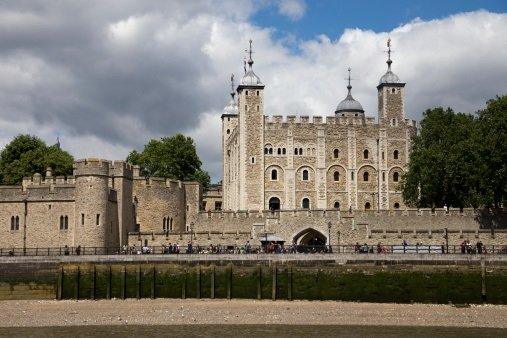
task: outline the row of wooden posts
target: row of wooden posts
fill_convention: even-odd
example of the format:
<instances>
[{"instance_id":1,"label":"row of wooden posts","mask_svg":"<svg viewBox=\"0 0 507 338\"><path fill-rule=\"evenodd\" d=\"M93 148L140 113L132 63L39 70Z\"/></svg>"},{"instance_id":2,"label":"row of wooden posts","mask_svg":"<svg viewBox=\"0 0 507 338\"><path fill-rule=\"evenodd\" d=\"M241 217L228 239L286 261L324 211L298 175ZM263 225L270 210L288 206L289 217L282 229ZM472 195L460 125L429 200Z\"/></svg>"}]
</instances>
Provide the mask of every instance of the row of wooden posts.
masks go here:
<instances>
[{"instance_id":1,"label":"row of wooden posts","mask_svg":"<svg viewBox=\"0 0 507 338\"><path fill-rule=\"evenodd\" d=\"M64 279L64 266L62 265L59 270L56 292L56 299L62 300ZM232 299L232 286L233 264L228 264L227 269L226 287L227 299ZM277 280L278 272L277 265L273 263L272 270L272 281L271 300L277 300ZM287 299L292 301L292 266L287 266ZM75 275L74 299L80 299L80 280L81 270L78 265ZM112 281L112 268L109 264L107 274L106 295L106 299L111 299L112 289L111 291ZM257 299L262 299L262 269L261 265L257 265L258 278L257 279ZM141 299L141 266L138 265L136 271L136 298ZM156 267L152 264L151 271L151 300L156 298L155 286L156 284ZM122 268L122 281L121 298L126 299L127 270L125 264ZM93 264L92 275L91 299L96 299L96 285L97 275L96 266ZM215 265L211 266L210 298L215 299ZM196 288L197 298L201 298L201 266L197 265L197 286ZM181 298L186 299L187 281L186 269L181 289Z\"/></svg>"}]
</instances>

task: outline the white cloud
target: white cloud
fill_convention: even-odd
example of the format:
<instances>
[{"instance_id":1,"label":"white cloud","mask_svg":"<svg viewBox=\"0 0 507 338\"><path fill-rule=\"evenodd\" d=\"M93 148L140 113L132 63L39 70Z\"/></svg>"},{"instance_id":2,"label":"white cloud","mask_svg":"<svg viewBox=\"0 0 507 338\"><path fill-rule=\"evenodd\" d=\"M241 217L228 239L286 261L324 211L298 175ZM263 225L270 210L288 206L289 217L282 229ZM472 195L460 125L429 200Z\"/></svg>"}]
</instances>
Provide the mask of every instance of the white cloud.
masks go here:
<instances>
[{"instance_id":1,"label":"white cloud","mask_svg":"<svg viewBox=\"0 0 507 338\"><path fill-rule=\"evenodd\" d=\"M204 166L216 181L221 178L220 115L229 98L228 79L232 71L240 78L244 52L248 39L254 39L254 69L265 85L265 108L268 115L281 114L332 115L336 106L346 95L346 68L352 67L353 96L362 103L368 116L376 116L376 84L386 69L385 43L389 34L394 44L393 71L406 83L406 111L409 118L420 119L424 110L439 105L453 107L457 110L472 112L482 107L487 99L507 91L507 15L482 11L460 14L433 21L414 20L386 33L352 28L337 37L322 36L298 43L299 53L295 54L280 40L274 40L272 28L254 26L247 20L256 7L248 2L213 3L209 2L127 2L110 6L101 1L92 6L76 3L45 3L31 9L32 2L1 3L0 18L7 18L17 29L6 26L0 20L0 147L18 133L37 134L51 144L60 135L63 145L77 157L89 156L122 159L135 147L139 148L151 138L183 132L195 138Z\"/></svg>"},{"instance_id":2,"label":"white cloud","mask_svg":"<svg viewBox=\"0 0 507 338\"><path fill-rule=\"evenodd\" d=\"M305 15L306 9L306 5L304 0L280 0L278 4L278 10L280 14L289 18L290 20L295 21L299 20Z\"/></svg>"}]
</instances>

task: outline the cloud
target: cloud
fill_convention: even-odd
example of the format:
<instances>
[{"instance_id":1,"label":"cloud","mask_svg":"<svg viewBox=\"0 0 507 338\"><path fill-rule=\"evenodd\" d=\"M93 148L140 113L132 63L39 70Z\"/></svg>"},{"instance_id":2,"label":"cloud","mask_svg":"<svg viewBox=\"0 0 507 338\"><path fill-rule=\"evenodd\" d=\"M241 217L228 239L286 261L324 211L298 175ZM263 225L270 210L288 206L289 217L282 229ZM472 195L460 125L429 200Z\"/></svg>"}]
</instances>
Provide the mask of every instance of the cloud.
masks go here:
<instances>
[{"instance_id":1,"label":"cloud","mask_svg":"<svg viewBox=\"0 0 507 338\"><path fill-rule=\"evenodd\" d=\"M280 0L278 4L278 10L280 14L289 18L290 20L295 21L299 20L305 15L306 9L306 5L304 0Z\"/></svg>"},{"instance_id":2,"label":"cloud","mask_svg":"<svg viewBox=\"0 0 507 338\"><path fill-rule=\"evenodd\" d=\"M413 20L389 32L376 32L360 29L348 29L340 36L319 36L314 39L297 42L298 54L282 40L274 40L274 28L254 26L248 19L257 9L255 2L209 2L125 1L119 4L115 1L65 2L18 1L0 3L0 147L18 133L33 133L53 143L59 135L63 146L77 157L91 156L118 159L124 158L132 148L140 148L150 139L182 132L194 138L205 167L216 181L221 178L220 115L229 98L229 77L231 72L241 77L244 49L251 37L254 42L254 69L265 85L265 114L332 115L336 106L346 95L346 68L352 67L353 96L362 103L368 116L376 116L376 84L386 69L385 43L389 34L394 44L393 71L406 83L406 112L408 117L419 120L424 109L439 105L451 106L458 110L472 112L482 107L487 99L504 93L507 86L507 15L482 11L459 14L433 21Z\"/></svg>"}]
</instances>

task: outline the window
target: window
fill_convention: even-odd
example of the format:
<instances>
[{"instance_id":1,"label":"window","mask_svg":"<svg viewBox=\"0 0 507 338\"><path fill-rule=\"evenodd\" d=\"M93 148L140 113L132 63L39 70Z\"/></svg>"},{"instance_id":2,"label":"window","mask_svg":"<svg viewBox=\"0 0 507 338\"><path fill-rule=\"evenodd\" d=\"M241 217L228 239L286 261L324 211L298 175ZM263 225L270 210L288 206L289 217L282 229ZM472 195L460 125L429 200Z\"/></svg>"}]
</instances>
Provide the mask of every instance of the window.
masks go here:
<instances>
[{"instance_id":1,"label":"window","mask_svg":"<svg viewBox=\"0 0 507 338\"><path fill-rule=\"evenodd\" d=\"M397 201L395 204L394 202L394 207L395 209L399 209L400 207L400 205Z\"/></svg>"},{"instance_id":2,"label":"window","mask_svg":"<svg viewBox=\"0 0 507 338\"><path fill-rule=\"evenodd\" d=\"M273 154L273 149L271 148L269 148L269 153L270 155Z\"/></svg>"},{"instance_id":3,"label":"window","mask_svg":"<svg viewBox=\"0 0 507 338\"><path fill-rule=\"evenodd\" d=\"M398 159L399 154L398 150L394 150L393 154L393 158L396 159Z\"/></svg>"},{"instance_id":4,"label":"window","mask_svg":"<svg viewBox=\"0 0 507 338\"><path fill-rule=\"evenodd\" d=\"M369 182L369 171L368 173L367 171L363 173L363 181L367 182L368 180Z\"/></svg>"},{"instance_id":5,"label":"window","mask_svg":"<svg viewBox=\"0 0 507 338\"><path fill-rule=\"evenodd\" d=\"M246 90L245 93L246 96L248 96L248 90Z\"/></svg>"},{"instance_id":6,"label":"window","mask_svg":"<svg viewBox=\"0 0 507 338\"><path fill-rule=\"evenodd\" d=\"M364 159L368 159L369 155L369 153L368 149L365 149L363 153L363 155Z\"/></svg>"},{"instance_id":7,"label":"window","mask_svg":"<svg viewBox=\"0 0 507 338\"><path fill-rule=\"evenodd\" d=\"M11 219L11 231L15 231L19 230L19 216L12 216Z\"/></svg>"},{"instance_id":8,"label":"window","mask_svg":"<svg viewBox=\"0 0 507 338\"><path fill-rule=\"evenodd\" d=\"M258 97L259 95L259 91L257 89L256 94Z\"/></svg>"},{"instance_id":9,"label":"window","mask_svg":"<svg viewBox=\"0 0 507 338\"><path fill-rule=\"evenodd\" d=\"M65 216L61 215L60 218L60 230L67 230L68 228L68 216Z\"/></svg>"},{"instance_id":10,"label":"window","mask_svg":"<svg viewBox=\"0 0 507 338\"><path fill-rule=\"evenodd\" d=\"M169 223L169 230L172 231L173 231L173 218L170 218Z\"/></svg>"},{"instance_id":11,"label":"window","mask_svg":"<svg viewBox=\"0 0 507 338\"><path fill-rule=\"evenodd\" d=\"M385 172L382 172L382 181L385 181Z\"/></svg>"},{"instance_id":12,"label":"window","mask_svg":"<svg viewBox=\"0 0 507 338\"><path fill-rule=\"evenodd\" d=\"M303 198L302 203L302 208L305 209L309 209L310 207L310 200L307 198Z\"/></svg>"},{"instance_id":13,"label":"window","mask_svg":"<svg viewBox=\"0 0 507 338\"><path fill-rule=\"evenodd\" d=\"M340 175L338 171L335 171L333 175L334 177L334 181L336 182L340 181L339 180Z\"/></svg>"},{"instance_id":14,"label":"window","mask_svg":"<svg viewBox=\"0 0 507 338\"><path fill-rule=\"evenodd\" d=\"M203 200L202 209L205 210L206 210L206 205L207 205L205 200L204 202Z\"/></svg>"},{"instance_id":15,"label":"window","mask_svg":"<svg viewBox=\"0 0 507 338\"><path fill-rule=\"evenodd\" d=\"M386 159L385 158L384 152L382 152L382 160Z\"/></svg>"},{"instance_id":16,"label":"window","mask_svg":"<svg viewBox=\"0 0 507 338\"><path fill-rule=\"evenodd\" d=\"M281 148L278 148L277 150L277 154L280 155L281 155Z\"/></svg>"},{"instance_id":17,"label":"window","mask_svg":"<svg viewBox=\"0 0 507 338\"><path fill-rule=\"evenodd\" d=\"M268 206L269 210L272 211L280 210L280 199L276 197L272 197L269 199Z\"/></svg>"},{"instance_id":18,"label":"window","mask_svg":"<svg viewBox=\"0 0 507 338\"><path fill-rule=\"evenodd\" d=\"M340 207L340 204L337 200L334 204L334 209L338 209L339 211Z\"/></svg>"},{"instance_id":19,"label":"window","mask_svg":"<svg viewBox=\"0 0 507 338\"><path fill-rule=\"evenodd\" d=\"M299 148L295 148L294 150L294 154L297 155L299 154L298 149Z\"/></svg>"},{"instance_id":20,"label":"window","mask_svg":"<svg viewBox=\"0 0 507 338\"><path fill-rule=\"evenodd\" d=\"M309 180L309 176L308 169L307 171L306 169L302 171L302 179L303 181L307 181Z\"/></svg>"},{"instance_id":21,"label":"window","mask_svg":"<svg viewBox=\"0 0 507 338\"><path fill-rule=\"evenodd\" d=\"M227 155L230 156L231 152L230 150L227 150Z\"/></svg>"},{"instance_id":22,"label":"window","mask_svg":"<svg viewBox=\"0 0 507 338\"><path fill-rule=\"evenodd\" d=\"M215 209L216 211L220 211L222 208L222 202L220 201L215 201Z\"/></svg>"},{"instance_id":23,"label":"window","mask_svg":"<svg viewBox=\"0 0 507 338\"><path fill-rule=\"evenodd\" d=\"M371 205L370 202L366 202L365 205L365 210L370 210L371 209Z\"/></svg>"},{"instance_id":24,"label":"window","mask_svg":"<svg viewBox=\"0 0 507 338\"><path fill-rule=\"evenodd\" d=\"M399 180L399 174L400 173L396 172L393 174L393 180L394 182L398 182Z\"/></svg>"},{"instance_id":25,"label":"window","mask_svg":"<svg viewBox=\"0 0 507 338\"><path fill-rule=\"evenodd\" d=\"M254 164L255 164L255 157L251 157L251 163Z\"/></svg>"},{"instance_id":26,"label":"window","mask_svg":"<svg viewBox=\"0 0 507 338\"><path fill-rule=\"evenodd\" d=\"M276 169L272 169L271 174L271 180L275 181L278 180L277 174L277 170Z\"/></svg>"},{"instance_id":27,"label":"window","mask_svg":"<svg viewBox=\"0 0 507 338\"><path fill-rule=\"evenodd\" d=\"M96 214L96 225L100 225L100 214Z\"/></svg>"},{"instance_id":28,"label":"window","mask_svg":"<svg viewBox=\"0 0 507 338\"><path fill-rule=\"evenodd\" d=\"M163 230L165 233L166 229L166 219L164 216L163 221Z\"/></svg>"},{"instance_id":29,"label":"window","mask_svg":"<svg viewBox=\"0 0 507 338\"><path fill-rule=\"evenodd\" d=\"M338 149L334 149L333 154L333 156L335 159L339 157L339 151Z\"/></svg>"},{"instance_id":30,"label":"window","mask_svg":"<svg viewBox=\"0 0 507 338\"><path fill-rule=\"evenodd\" d=\"M392 88L392 93L395 93L396 91L396 89L394 88Z\"/></svg>"},{"instance_id":31,"label":"window","mask_svg":"<svg viewBox=\"0 0 507 338\"><path fill-rule=\"evenodd\" d=\"M286 148L282 148L282 154L285 155L286 155Z\"/></svg>"},{"instance_id":32,"label":"window","mask_svg":"<svg viewBox=\"0 0 507 338\"><path fill-rule=\"evenodd\" d=\"M268 148L264 148L264 154L267 155L268 153Z\"/></svg>"},{"instance_id":33,"label":"window","mask_svg":"<svg viewBox=\"0 0 507 338\"><path fill-rule=\"evenodd\" d=\"M354 172L351 172L351 180L354 181Z\"/></svg>"},{"instance_id":34,"label":"window","mask_svg":"<svg viewBox=\"0 0 507 338\"><path fill-rule=\"evenodd\" d=\"M84 225L85 221L85 214L83 213L81 213L81 225Z\"/></svg>"},{"instance_id":35,"label":"window","mask_svg":"<svg viewBox=\"0 0 507 338\"><path fill-rule=\"evenodd\" d=\"M230 134L230 129L227 129L227 134Z\"/></svg>"},{"instance_id":36,"label":"window","mask_svg":"<svg viewBox=\"0 0 507 338\"><path fill-rule=\"evenodd\" d=\"M299 148L299 155L303 155L303 148Z\"/></svg>"},{"instance_id":37,"label":"window","mask_svg":"<svg viewBox=\"0 0 507 338\"><path fill-rule=\"evenodd\" d=\"M258 113L260 110L260 109L258 105L256 107Z\"/></svg>"},{"instance_id":38,"label":"window","mask_svg":"<svg viewBox=\"0 0 507 338\"><path fill-rule=\"evenodd\" d=\"M48 210L51 210L51 206L52 207L50 203L48 206Z\"/></svg>"}]
</instances>

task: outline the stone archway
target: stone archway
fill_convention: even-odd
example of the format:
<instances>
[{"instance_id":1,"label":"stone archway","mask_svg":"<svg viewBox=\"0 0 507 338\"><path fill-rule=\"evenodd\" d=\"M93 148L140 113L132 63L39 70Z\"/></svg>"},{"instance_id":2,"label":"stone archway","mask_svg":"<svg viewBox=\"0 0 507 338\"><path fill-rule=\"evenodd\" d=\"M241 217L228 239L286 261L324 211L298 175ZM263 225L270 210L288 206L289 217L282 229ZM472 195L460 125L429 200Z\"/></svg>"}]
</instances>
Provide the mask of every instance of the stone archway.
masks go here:
<instances>
[{"instance_id":1,"label":"stone archway","mask_svg":"<svg viewBox=\"0 0 507 338\"><path fill-rule=\"evenodd\" d=\"M295 235L293 239L293 243L296 244L299 252L318 252L326 250L327 237L319 231L312 228L308 228Z\"/></svg>"},{"instance_id":2,"label":"stone archway","mask_svg":"<svg viewBox=\"0 0 507 338\"><path fill-rule=\"evenodd\" d=\"M271 197L269 200L268 206L270 211L275 211L280 210L280 199L277 197Z\"/></svg>"}]
</instances>

